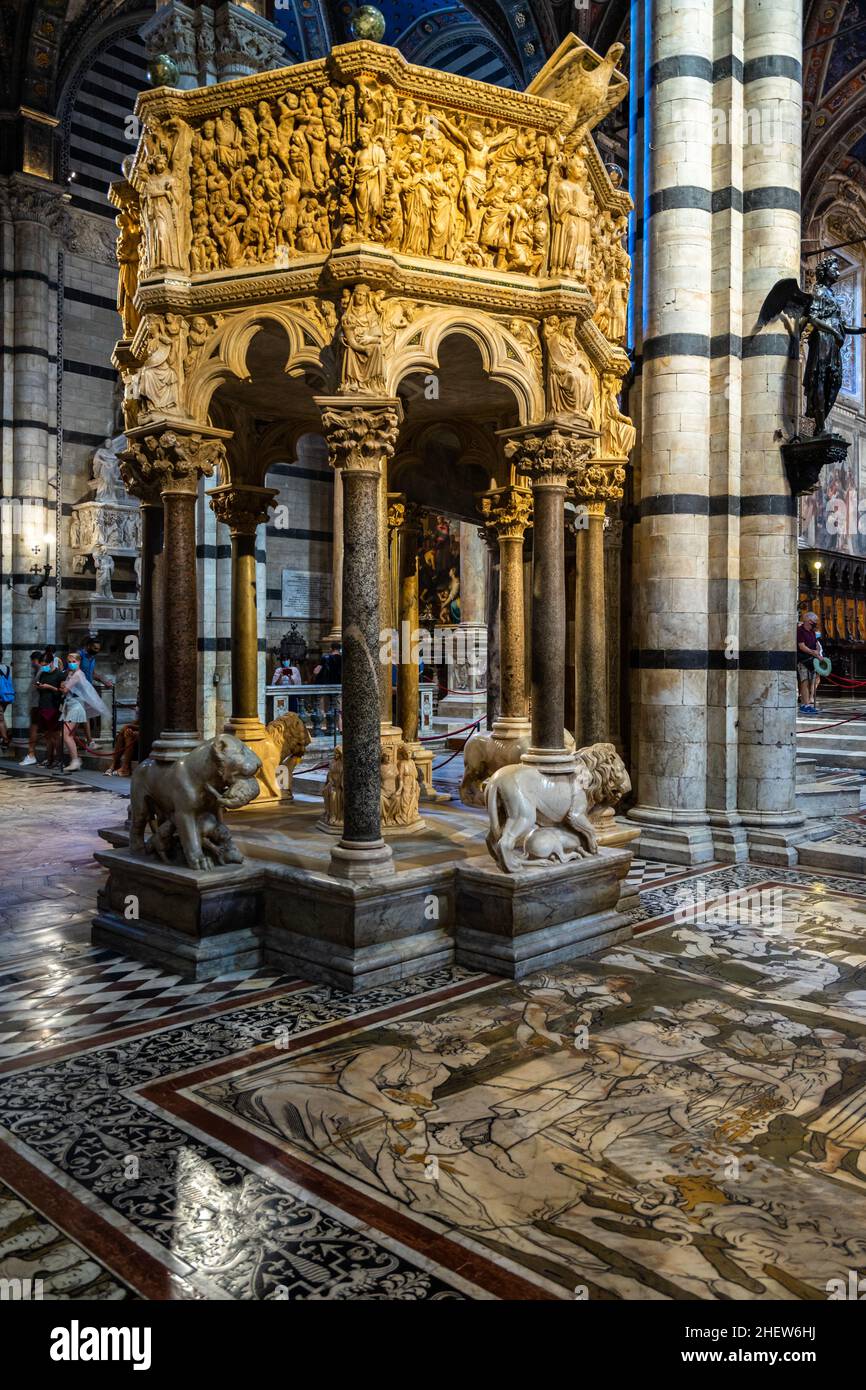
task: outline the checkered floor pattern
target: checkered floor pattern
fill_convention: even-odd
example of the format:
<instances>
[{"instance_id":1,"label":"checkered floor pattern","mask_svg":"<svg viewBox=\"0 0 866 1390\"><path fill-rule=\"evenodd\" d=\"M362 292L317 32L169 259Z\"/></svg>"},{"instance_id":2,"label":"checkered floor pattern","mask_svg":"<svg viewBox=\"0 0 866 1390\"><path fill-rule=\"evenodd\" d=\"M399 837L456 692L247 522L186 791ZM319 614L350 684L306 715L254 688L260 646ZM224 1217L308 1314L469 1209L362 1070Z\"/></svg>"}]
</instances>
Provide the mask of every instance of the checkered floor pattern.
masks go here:
<instances>
[{"instance_id":1,"label":"checkered floor pattern","mask_svg":"<svg viewBox=\"0 0 866 1390\"><path fill-rule=\"evenodd\" d=\"M273 972L238 970L208 981L189 982L100 948L84 949L76 965L68 960L43 967L36 964L0 973L0 1058L19 1057L27 1052L91 1037L105 1030L172 1017L190 1009L243 996L289 982L290 977Z\"/></svg>"}]
</instances>

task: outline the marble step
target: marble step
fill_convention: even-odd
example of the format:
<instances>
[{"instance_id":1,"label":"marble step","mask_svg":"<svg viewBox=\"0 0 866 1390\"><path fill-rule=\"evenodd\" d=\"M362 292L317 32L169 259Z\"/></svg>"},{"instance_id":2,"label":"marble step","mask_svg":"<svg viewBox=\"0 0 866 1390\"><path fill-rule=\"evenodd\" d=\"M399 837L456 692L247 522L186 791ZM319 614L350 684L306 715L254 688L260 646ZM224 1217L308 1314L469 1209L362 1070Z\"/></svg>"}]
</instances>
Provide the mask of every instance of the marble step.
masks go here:
<instances>
[{"instance_id":1,"label":"marble step","mask_svg":"<svg viewBox=\"0 0 866 1390\"><path fill-rule=\"evenodd\" d=\"M848 845L829 839L829 840L802 842L798 845L798 868L807 868L846 875L866 875L866 845Z\"/></svg>"},{"instance_id":2,"label":"marble step","mask_svg":"<svg viewBox=\"0 0 866 1390\"><path fill-rule=\"evenodd\" d=\"M851 779L840 778L836 780L820 780L806 779L797 782L796 791L796 803L799 810L809 818L845 814L860 809L860 783Z\"/></svg>"},{"instance_id":3,"label":"marble step","mask_svg":"<svg viewBox=\"0 0 866 1390\"><path fill-rule=\"evenodd\" d=\"M828 721L816 720L797 720L797 754L814 757L817 761L834 766L866 769L866 723L844 724L834 728L824 728Z\"/></svg>"}]
</instances>

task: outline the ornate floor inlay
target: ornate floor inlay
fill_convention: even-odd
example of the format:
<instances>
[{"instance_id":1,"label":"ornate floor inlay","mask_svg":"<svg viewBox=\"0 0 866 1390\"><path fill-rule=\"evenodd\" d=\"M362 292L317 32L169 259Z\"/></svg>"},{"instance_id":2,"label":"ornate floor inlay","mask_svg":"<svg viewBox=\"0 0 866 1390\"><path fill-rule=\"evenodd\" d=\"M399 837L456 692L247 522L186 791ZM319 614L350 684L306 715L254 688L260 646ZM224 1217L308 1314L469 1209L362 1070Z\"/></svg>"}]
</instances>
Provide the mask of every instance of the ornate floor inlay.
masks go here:
<instances>
[{"instance_id":1,"label":"ornate floor inlay","mask_svg":"<svg viewBox=\"0 0 866 1390\"><path fill-rule=\"evenodd\" d=\"M630 879L642 888L634 940L517 984L447 969L355 996L262 974L190 986L85 944L96 877L83 861L72 866L62 845L60 869L24 864L0 899L4 920L0 1008L8 1049L0 1065L0 1277L44 1279L44 1298L257 1299L824 1299L828 1281L862 1268L866 1233L866 881L748 865L683 870L681 866L635 863Z\"/></svg>"}]
</instances>

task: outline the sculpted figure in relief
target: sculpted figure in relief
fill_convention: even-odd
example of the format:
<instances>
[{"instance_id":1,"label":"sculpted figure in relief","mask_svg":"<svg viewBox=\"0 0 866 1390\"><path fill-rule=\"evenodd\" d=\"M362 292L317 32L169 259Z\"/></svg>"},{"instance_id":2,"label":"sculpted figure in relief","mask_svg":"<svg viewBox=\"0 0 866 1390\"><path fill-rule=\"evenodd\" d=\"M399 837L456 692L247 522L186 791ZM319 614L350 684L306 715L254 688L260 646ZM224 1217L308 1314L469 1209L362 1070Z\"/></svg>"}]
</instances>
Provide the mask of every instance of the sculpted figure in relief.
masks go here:
<instances>
[{"instance_id":1,"label":"sculpted figure in relief","mask_svg":"<svg viewBox=\"0 0 866 1390\"><path fill-rule=\"evenodd\" d=\"M550 271L573 275L579 279L585 279L589 270L592 240L592 220L595 211L594 204L586 183L585 161L580 155L569 158L563 175L554 167L551 173L550 196L552 227L550 247Z\"/></svg>"},{"instance_id":2,"label":"sculpted figure in relief","mask_svg":"<svg viewBox=\"0 0 866 1390\"><path fill-rule=\"evenodd\" d=\"M588 418L592 417L594 396L592 372L588 361L575 336L576 322L574 318L551 315L544 321L543 332L547 358L547 405L550 414L575 414Z\"/></svg>"},{"instance_id":3,"label":"sculpted figure in relief","mask_svg":"<svg viewBox=\"0 0 866 1390\"><path fill-rule=\"evenodd\" d=\"M384 393L386 388L384 377L383 326L381 303L383 292L372 293L366 284L358 284L353 291L344 291L339 328L339 338L342 349L341 391L365 390Z\"/></svg>"}]
</instances>

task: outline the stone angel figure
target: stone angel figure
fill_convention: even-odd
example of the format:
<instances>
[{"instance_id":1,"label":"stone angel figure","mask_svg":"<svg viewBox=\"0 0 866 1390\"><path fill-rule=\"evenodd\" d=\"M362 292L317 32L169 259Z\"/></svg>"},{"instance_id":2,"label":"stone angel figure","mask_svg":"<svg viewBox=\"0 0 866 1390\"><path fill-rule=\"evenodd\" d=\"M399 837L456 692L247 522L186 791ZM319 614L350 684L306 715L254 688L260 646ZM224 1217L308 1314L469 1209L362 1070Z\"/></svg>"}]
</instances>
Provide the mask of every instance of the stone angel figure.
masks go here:
<instances>
[{"instance_id":1,"label":"stone angel figure","mask_svg":"<svg viewBox=\"0 0 866 1390\"><path fill-rule=\"evenodd\" d=\"M815 284L811 292L804 291L793 277L779 280L769 292L759 314L752 336L778 316L784 319L793 338L807 339L807 357L803 383L805 398L805 416L814 421L816 438L827 436L826 420L837 398L843 378L842 352L846 336L864 334L866 328L846 324L841 303L834 289L840 273L839 261L834 255L827 255L818 264L815 275Z\"/></svg>"}]
</instances>

